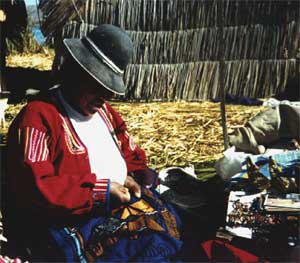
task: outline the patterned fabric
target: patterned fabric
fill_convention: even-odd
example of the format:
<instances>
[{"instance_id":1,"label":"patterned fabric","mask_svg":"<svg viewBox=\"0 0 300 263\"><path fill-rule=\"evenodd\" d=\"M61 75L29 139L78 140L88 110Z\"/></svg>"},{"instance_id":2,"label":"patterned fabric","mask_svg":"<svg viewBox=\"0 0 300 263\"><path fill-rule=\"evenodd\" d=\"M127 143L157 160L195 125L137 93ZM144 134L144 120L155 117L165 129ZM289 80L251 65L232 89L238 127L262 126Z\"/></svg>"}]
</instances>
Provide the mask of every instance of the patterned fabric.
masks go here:
<instances>
[{"instance_id":1,"label":"patterned fabric","mask_svg":"<svg viewBox=\"0 0 300 263\"><path fill-rule=\"evenodd\" d=\"M65 119L61 114L60 116L61 118L63 123L62 125L64 129L65 138L66 144L71 154L79 154L84 153L86 152L85 148L81 143L79 139L78 137L77 139L76 133L72 132L72 128L67 123Z\"/></svg>"},{"instance_id":2,"label":"patterned fabric","mask_svg":"<svg viewBox=\"0 0 300 263\"><path fill-rule=\"evenodd\" d=\"M284 152L277 154L272 155L272 158L282 170L282 176L290 177L294 177L296 176L296 172L295 170L300 163L300 151L294 150L295 151L290 151ZM267 156L258 156L257 158L253 158L253 160L258 167L259 165L259 170L266 178L271 179L269 168L269 157ZM247 179L248 177L247 171L248 170L244 169L242 171L234 176L233 175L233 179L238 178L243 178Z\"/></svg>"},{"instance_id":3,"label":"patterned fabric","mask_svg":"<svg viewBox=\"0 0 300 263\"><path fill-rule=\"evenodd\" d=\"M48 137L45 132L39 130L35 128L29 127L24 127L20 132L22 139L20 137L20 141L21 141L25 144L24 147L24 160L28 160L34 163L35 162L45 161L48 159L49 151L47 144Z\"/></svg>"},{"instance_id":4,"label":"patterned fabric","mask_svg":"<svg viewBox=\"0 0 300 263\"><path fill-rule=\"evenodd\" d=\"M182 226L178 216L172 207L161 200L158 193L152 190L143 189L141 199L133 197L129 203L113 210L112 217L108 218L101 217L93 218L82 224L60 228L52 228L51 233L58 247L63 253L67 262L129 262L168 262L176 256L182 245L180 238L179 230ZM113 244L108 244L109 238L117 238L117 242Z\"/></svg>"},{"instance_id":5,"label":"patterned fabric","mask_svg":"<svg viewBox=\"0 0 300 263\"><path fill-rule=\"evenodd\" d=\"M108 192L109 194L109 189L107 192L107 188L109 184L109 179L99 179L101 180L97 180L94 186L93 191L93 198L94 202L98 201L104 203L106 202L109 197Z\"/></svg>"}]
</instances>

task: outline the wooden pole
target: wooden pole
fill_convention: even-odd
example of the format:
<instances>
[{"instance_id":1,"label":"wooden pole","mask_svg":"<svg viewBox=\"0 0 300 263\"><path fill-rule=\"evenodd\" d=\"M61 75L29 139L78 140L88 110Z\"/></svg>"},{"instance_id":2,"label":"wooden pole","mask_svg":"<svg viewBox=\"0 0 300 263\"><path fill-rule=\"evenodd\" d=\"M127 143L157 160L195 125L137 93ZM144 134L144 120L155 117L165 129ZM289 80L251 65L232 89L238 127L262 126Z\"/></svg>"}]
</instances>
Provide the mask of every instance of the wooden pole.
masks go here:
<instances>
[{"instance_id":1,"label":"wooden pole","mask_svg":"<svg viewBox=\"0 0 300 263\"><path fill-rule=\"evenodd\" d=\"M225 150L229 148L228 131L227 133L226 117L225 98L226 94L224 82L224 69L225 65L224 58L224 46L225 48L224 40L225 42L224 33L224 5L226 1L227 0L218 0L217 3L217 14L218 18L217 19L219 31L218 37L219 39L219 88L221 100L221 105L220 103L221 111L221 119L223 132L223 136L224 146Z\"/></svg>"}]
</instances>

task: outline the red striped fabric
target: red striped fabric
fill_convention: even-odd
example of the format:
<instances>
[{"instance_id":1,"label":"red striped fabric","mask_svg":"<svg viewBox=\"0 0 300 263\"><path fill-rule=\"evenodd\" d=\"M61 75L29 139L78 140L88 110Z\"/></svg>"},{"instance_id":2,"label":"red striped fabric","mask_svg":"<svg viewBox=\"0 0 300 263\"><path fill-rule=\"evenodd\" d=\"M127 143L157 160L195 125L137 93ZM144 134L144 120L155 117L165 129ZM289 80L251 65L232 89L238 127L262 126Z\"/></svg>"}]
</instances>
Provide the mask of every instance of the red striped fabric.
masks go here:
<instances>
[{"instance_id":1,"label":"red striped fabric","mask_svg":"<svg viewBox=\"0 0 300 263\"><path fill-rule=\"evenodd\" d=\"M48 142L48 137L45 132L44 132L32 127L25 127L25 128L21 130L21 133L22 143L24 143L24 160L28 160L32 162L38 162L47 160L49 155Z\"/></svg>"},{"instance_id":2,"label":"red striped fabric","mask_svg":"<svg viewBox=\"0 0 300 263\"><path fill-rule=\"evenodd\" d=\"M109 183L109 179L100 179L98 180L97 180L94 186L93 191L93 200L96 201L105 202L106 200L107 188Z\"/></svg>"}]
</instances>

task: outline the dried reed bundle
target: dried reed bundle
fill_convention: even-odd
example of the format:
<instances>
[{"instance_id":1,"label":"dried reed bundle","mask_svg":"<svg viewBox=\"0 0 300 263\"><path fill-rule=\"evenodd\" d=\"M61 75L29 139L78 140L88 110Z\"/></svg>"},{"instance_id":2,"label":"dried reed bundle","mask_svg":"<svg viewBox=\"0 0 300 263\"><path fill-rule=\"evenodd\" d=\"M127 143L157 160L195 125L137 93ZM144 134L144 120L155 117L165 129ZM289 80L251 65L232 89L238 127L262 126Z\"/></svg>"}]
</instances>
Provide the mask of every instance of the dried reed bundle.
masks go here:
<instances>
[{"instance_id":1,"label":"dried reed bundle","mask_svg":"<svg viewBox=\"0 0 300 263\"><path fill-rule=\"evenodd\" d=\"M83 20L88 23L96 25L105 22L118 24L126 29L142 31L181 30L203 27L212 27L217 25L217 12L216 5L217 1L205 0L115 0L107 0L103 1L87 0L85 6ZM275 24L288 23L293 20L297 21L299 15L296 10L299 5L296 0L287 2L281 1L258 1L246 0L244 1L224 1L224 9L225 25L231 26L232 25L265 24Z\"/></svg>"},{"instance_id":2,"label":"dried reed bundle","mask_svg":"<svg viewBox=\"0 0 300 263\"><path fill-rule=\"evenodd\" d=\"M131 65L126 69L125 79L127 86L127 91L126 98L133 100L156 101L175 101L180 99L190 101L201 101L219 97L218 73L219 62L213 61L207 61L203 62L174 64L161 64ZM267 97L272 96L281 92L285 89L288 79L294 77L300 73L300 66L295 59L290 59L286 60L245 60L225 61L225 81L224 79L225 90L229 93L241 96L258 97Z\"/></svg>"},{"instance_id":3,"label":"dried reed bundle","mask_svg":"<svg viewBox=\"0 0 300 263\"><path fill-rule=\"evenodd\" d=\"M103 23L110 23L119 25L127 30L144 31L166 31L183 30L217 26L217 0L115 0L74 0L75 6L72 1L48 0L41 0L40 7L45 17L42 28L44 33L54 35L58 32L65 23L73 18L78 19L80 14L84 23L95 25ZM224 1L224 22L225 26L250 25L273 25L287 24L293 21L299 21L299 1L283 1L263 0L259 1L247 0L241 1L237 0L235 1Z\"/></svg>"},{"instance_id":4,"label":"dried reed bundle","mask_svg":"<svg viewBox=\"0 0 300 263\"><path fill-rule=\"evenodd\" d=\"M134 55L132 61L133 64L171 64L192 62L218 60L219 44L217 36L219 28L215 27L212 28L202 28L186 30L149 32L137 31L127 31L134 43ZM225 52L224 56L226 60L249 59L284 59L294 57L299 47L299 31L298 33L299 24L294 21L288 24L278 25L256 25L224 27L225 40L221 43L225 46ZM75 21L71 21L64 26L62 34L62 38L67 38L82 37L95 28L95 25L86 23L79 23Z\"/></svg>"},{"instance_id":5,"label":"dried reed bundle","mask_svg":"<svg viewBox=\"0 0 300 263\"><path fill-rule=\"evenodd\" d=\"M218 80L219 68L218 56L220 47L218 39L217 14L217 0L210 1L204 0L87 0L82 7L81 15L84 22L76 20L66 22L58 37L81 37L101 23L111 23L119 25L127 30L133 40L135 49L132 65L127 69L125 78L128 88L126 99L148 101L172 101L176 100L199 101L219 97L220 92ZM285 90L288 80L300 74L299 64L296 60L300 44L299 35L299 5L299 1L255 1L249 0L237 1L223 1L224 19L224 44L225 72L224 89L229 93L242 96L259 97L266 97L279 94ZM44 1L43 2L58 2L58 0Z\"/></svg>"}]
</instances>

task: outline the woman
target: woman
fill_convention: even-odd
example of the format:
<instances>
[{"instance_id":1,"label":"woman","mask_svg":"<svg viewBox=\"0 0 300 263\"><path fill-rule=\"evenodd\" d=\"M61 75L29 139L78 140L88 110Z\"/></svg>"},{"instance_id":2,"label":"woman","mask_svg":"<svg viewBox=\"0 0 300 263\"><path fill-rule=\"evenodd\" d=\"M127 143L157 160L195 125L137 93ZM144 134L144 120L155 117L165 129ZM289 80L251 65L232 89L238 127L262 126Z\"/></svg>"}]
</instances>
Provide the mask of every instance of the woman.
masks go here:
<instances>
[{"instance_id":1,"label":"woman","mask_svg":"<svg viewBox=\"0 0 300 263\"><path fill-rule=\"evenodd\" d=\"M17 116L10 127L8 139L8 180L9 184L8 238L15 243L12 249L23 247L31 257L31 261L57 260L78 261L84 262L101 260L112 261L164 261L175 255L180 247L178 227L180 223L173 209L168 205L163 203L151 188L155 183L156 173L147 167L145 152L135 145L128 133L124 122L120 116L106 101L116 94L122 95L126 92L123 80L124 70L130 61L133 51L132 43L125 31L112 25L101 25L81 39L65 39L64 44L68 54L62 68L62 82L46 94L27 104Z\"/></svg>"}]
</instances>

